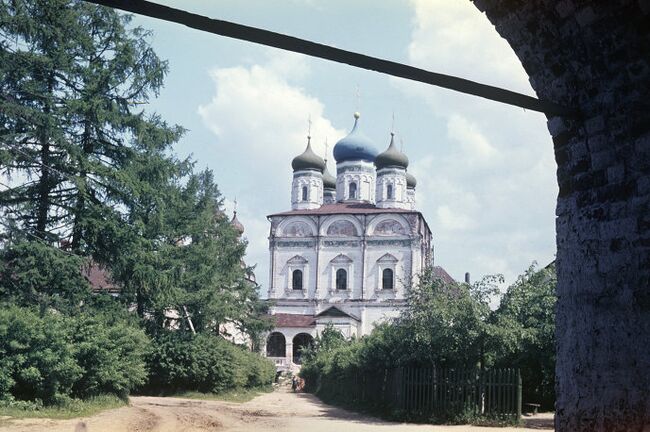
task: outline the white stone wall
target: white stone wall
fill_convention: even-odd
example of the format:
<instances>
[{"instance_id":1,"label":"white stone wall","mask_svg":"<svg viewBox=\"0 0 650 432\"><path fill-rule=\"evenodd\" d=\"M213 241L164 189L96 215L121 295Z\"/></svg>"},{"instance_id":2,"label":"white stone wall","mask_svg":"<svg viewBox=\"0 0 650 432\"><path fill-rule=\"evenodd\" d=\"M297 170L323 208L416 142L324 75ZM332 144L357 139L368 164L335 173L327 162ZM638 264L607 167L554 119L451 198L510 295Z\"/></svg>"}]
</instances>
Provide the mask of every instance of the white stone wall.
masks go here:
<instances>
[{"instance_id":1,"label":"white stone wall","mask_svg":"<svg viewBox=\"0 0 650 432\"><path fill-rule=\"evenodd\" d=\"M422 270L424 245L421 236L403 215L394 213L375 215L330 215L313 217L299 216L288 216L281 219L271 237L270 256L270 274L269 298L324 300L331 302L371 299L382 301L393 299L405 299L406 289L414 276ZM394 290L382 290L382 269L392 269L394 276ZM347 290L336 290L336 272L339 268L347 271ZM303 271L303 290L292 290L292 272L297 269Z\"/></svg>"},{"instance_id":2,"label":"white stone wall","mask_svg":"<svg viewBox=\"0 0 650 432\"><path fill-rule=\"evenodd\" d=\"M377 171L376 190L375 198L377 207L382 208L400 208L409 209L411 206L407 192L406 181L406 170L397 168L385 168ZM393 190L393 196L389 199L387 192L389 184Z\"/></svg>"},{"instance_id":3,"label":"white stone wall","mask_svg":"<svg viewBox=\"0 0 650 432\"><path fill-rule=\"evenodd\" d=\"M336 190L331 190L327 189L329 190L324 190L323 197L323 204L332 204L336 203Z\"/></svg>"},{"instance_id":4,"label":"white stone wall","mask_svg":"<svg viewBox=\"0 0 650 432\"><path fill-rule=\"evenodd\" d=\"M415 210L416 202L416 192L415 188L407 188L407 200L408 206L404 208Z\"/></svg>"},{"instance_id":5,"label":"white stone wall","mask_svg":"<svg viewBox=\"0 0 650 432\"><path fill-rule=\"evenodd\" d=\"M342 317L322 315L316 318L315 325L303 328L289 328L275 329L284 335L287 343L287 359L275 359L296 368L291 362L292 338L299 333L307 333L315 337L330 322L347 337L363 336L370 333L376 324L399 316L404 307L408 288L426 263L431 243L431 234L421 215L417 213L399 213L388 210L384 213L346 214L280 215L271 217L270 248L270 278L269 297L276 301L270 312L315 316L333 306L351 315ZM382 271L389 267L394 273L394 286L392 290L382 290ZM336 290L336 271L343 267L348 273L347 290ZM303 270L303 290L291 290L291 276L294 269Z\"/></svg>"},{"instance_id":6,"label":"white stone wall","mask_svg":"<svg viewBox=\"0 0 650 432\"><path fill-rule=\"evenodd\" d=\"M313 209L319 208L323 203L323 186L322 175L320 172L311 170L305 170L303 171L296 171L293 175L291 199L292 209L296 210ZM306 200L303 200L303 188L306 187L307 195Z\"/></svg>"},{"instance_id":7,"label":"white stone wall","mask_svg":"<svg viewBox=\"0 0 650 432\"><path fill-rule=\"evenodd\" d=\"M376 175L374 163L363 161L346 161L337 164L337 201L361 201L375 203ZM357 186L357 194L355 199L349 196L350 186L354 182Z\"/></svg>"}]
</instances>

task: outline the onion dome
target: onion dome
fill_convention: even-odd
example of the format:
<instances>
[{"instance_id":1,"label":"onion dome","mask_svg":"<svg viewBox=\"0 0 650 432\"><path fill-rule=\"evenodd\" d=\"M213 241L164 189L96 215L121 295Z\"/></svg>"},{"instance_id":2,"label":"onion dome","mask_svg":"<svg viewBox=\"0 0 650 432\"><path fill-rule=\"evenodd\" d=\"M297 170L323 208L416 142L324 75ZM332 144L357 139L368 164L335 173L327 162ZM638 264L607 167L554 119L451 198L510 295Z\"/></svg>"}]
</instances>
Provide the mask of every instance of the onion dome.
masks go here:
<instances>
[{"instance_id":1,"label":"onion dome","mask_svg":"<svg viewBox=\"0 0 650 432\"><path fill-rule=\"evenodd\" d=\"M323 183L324 189L336 189L336 178L328 171L327 166L327 164L323 173Z\"/></svg>"},{"instance_id":2,"label":"onion dome","mask_svg":"<svg viewBox=\"0 0 650 432\"><path fill-rule=\"evenodd\" d=\"M233 217L230 222L231 225L241 236L244 232L244 227L242 223L238 220L236 211L233 212Z\"/></svg>"},{"instance_id":3,"label":"onion dome","mask_svg":"<svg viewBox=\"0 0 650 432\"><path fill-rule=\"evenodd\" d=\"M407 188L409 189L413 189L416 187L417 183L416 178L411 174L407 172L406 173L406 180Z\"/></svg>"},{"instance_id":4,"label":"onion dome","mask_svg":"<svg viewBox=\"0 0 650 432\"><path fill-rule=\"evenodd\" d=\"M315 154L312 149L310 141L311 137L308 135L308 141L307 146L304 152L292 160L292 165L293 171L312 170L318 171L322 173L325 168L325 163L324 159Z\"/></svg>"},{"instance_id":5,"label":"onion dome","mask_svg":"<svg viewBox=\"0 0 650 432\"><path fill-rule=\"evenodd\" d=\"M368 138L360 131L358 126L360 114L358 113L354 113L355 122L351 132L345 137L338 141L333 150L334 157L337 163L354 160L364 160L369 162L373 162L378 153L372 141Z\"/></svg>"},{"instance_id":6,"label":"onion dome","mask_svg":"<svg viewBox=\"0 0 650 432\"><path fill-rule=\"evenodd\" d=\"M380 169L388 167L397 167L407 169L409 162L408 158L403 152L399 151L394 143L394 134L395 133L391 132L391 138L390 143L388 149L377 156L375 160L375 165L377 169Z\"/></svg>"}]
</instances>

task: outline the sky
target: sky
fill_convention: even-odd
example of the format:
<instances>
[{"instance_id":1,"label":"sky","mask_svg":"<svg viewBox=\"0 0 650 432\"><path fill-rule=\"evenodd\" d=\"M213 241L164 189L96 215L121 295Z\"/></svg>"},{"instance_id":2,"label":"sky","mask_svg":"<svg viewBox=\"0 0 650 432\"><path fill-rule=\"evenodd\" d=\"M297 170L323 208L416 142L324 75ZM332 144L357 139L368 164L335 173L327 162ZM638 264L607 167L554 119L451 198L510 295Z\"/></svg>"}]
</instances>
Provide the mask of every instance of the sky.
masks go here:
<instances>
[{"instance_id":1,"label":"sky","mask_svg":"<svg viewBox=\"0 0 650 432\"><path fill-rule=\"evenodd\" d=\"M198 169L212 168L230 214L237 200L238 217L244 225L248 244L247 263L255 266L262 293L268 288L268 214L290 210L291 160L305 149L310 118L313 150L328 159L329 172L336 173L332 152L333 145L351 130L355 110L361 113L360 126L382 152L388 145L391 129L410 160L409 171L417 177L417 206L428 222L434 238L434 261L459 281L470 271L473 281L487 274L502 273L510 285L534 260L543 266L555 258L555 201L557 196L556 165L544 115L480 98L348 66L202 32L179 25L144 17L134 17L133 23L153 31L150 42L159 56L169 61L169 72L162 91L146 110L159 113L167 122L183 125L188 131L175 147L180 156L192 155ZM488 21L469 1L451 0L374 1L260 0L185 0L181 2L157 0L157 2L215 18L254 26L442 73L449 74L534 95L526 74L514 53Z\"/></svg>"}]
</instances>

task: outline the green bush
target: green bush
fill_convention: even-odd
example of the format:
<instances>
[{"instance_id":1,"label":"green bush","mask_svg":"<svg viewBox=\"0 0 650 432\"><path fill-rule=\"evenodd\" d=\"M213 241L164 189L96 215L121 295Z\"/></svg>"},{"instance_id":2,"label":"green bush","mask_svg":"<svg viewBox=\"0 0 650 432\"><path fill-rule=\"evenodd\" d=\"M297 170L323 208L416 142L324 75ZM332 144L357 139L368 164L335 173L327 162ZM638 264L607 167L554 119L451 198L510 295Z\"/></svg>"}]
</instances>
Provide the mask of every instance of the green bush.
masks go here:
<instances>
[{"instance_id":1,"label":"green bush","mask_svg":"<svg viewBox=\"0 0 650 432\"><path fill-rule=\"evenodd\" d=\"M77 397L86 398L103 394L112 394L125 398L132 389L143 384L146 380L147 372L144 358L149 345L149 339L143 331L123 321L119 321L109 325L103 316L86 316L75 320L72 335L76 362L82 369L82 375L75 383L73 387L73 394Z\"/></svg>"},{"instance_id":2,"label":"green bush","mask_svg":"<svg viewBox=\"0 0 650 432\"><path fill-rule=\"evenodd\" d=\"M75 361L70 329L65 317L58 314L49 313L42 317L28 309L13 306L0 310L0 386L1 398L5 399L11 396L19 400L41 400L46 404L63 403L70 397L74 383L82 376L83 371Z\"/></svg>"},{"instance_id":3,"label":"green bush","mask_svg":"<svg viewBox=\"0 0 650 432\"><path fill-rule=\"evenodd\" d=\"M107 393L123 397L134 387L144 382L146 375L144 367L144 355L148 340L142 331L119 322L110 324L100 316L92 317L87 316L71 317L50 311L40 315L31 309L14 306L5 306L0 312L0 400L31 401L48 405L63 405L75 398L82 398Z\"/></svg>"},{"instance_id":4,"label":"green bush","mask_svg":"<svg viewBox=\"0 0 650 432\"><path fill-rule=\"evenodd\" d=\"M38 306L43 310L50 308L66 313L76 313L81 303L90 297L90 286L80 271L84 262L83 258L65 253L58 249L37 241L24 241L5 245L0 251L0 298L4 301L24 307Z\"/></svg>"},{"instance_id":5,"label":"green bush","mask_svg":"<svg viewBox=\"0 0 650 432\"><path fill-rule=\"evenodd\" d=\"M275 374L275 368L271 362L257 354L235 345L218 336L207 333L202 333L195 335L186 332L168 331L159 335L153 342L153 348L147 360L149 367L149 381L142 391L150 393L175 393L183 391L197 391L207 393L217 393L236 388L261 386L271 384Z\"/></svg>"}]
</instances>

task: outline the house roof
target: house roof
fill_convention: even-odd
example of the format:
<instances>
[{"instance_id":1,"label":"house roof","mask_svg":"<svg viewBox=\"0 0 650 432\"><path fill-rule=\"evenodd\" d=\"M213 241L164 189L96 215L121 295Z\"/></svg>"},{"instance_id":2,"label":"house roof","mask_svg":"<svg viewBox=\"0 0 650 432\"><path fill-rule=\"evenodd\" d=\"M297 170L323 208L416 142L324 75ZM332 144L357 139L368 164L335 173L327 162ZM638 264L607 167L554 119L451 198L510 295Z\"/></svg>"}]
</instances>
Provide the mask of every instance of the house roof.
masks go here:
<instances>
[{"instance_id":1,"label":"house roof","mask_svg":"<svg viewBox=\"0 0 650 432\"><path fill-rule=\"evenodd\" d=\"M295 314L281 313L277 313L269 316L275 319L275 327L314 327L315 325L314 315Z\"/></svg>"},{"instance_id":2,"label":"house roof","mask_svg":"<svg viewBox=\"0 0 650 432\"><path fill-rule=\"evenodd\" d=\"M335 306L331 306L317 314L316 317L348 317L353 319L357 321L361 320L357 317L342 310Z\"/></svg>"},{"instance_id":3,"label":"house roof","mask_svg":"<svg viewBox=\"0 0 650 432\"><path fill-rule=\"evenodd\" d=\"M325 204L316 209L293 210L269 215L268 217L277 216L302 215L318 215L341 214L368 214L391 213L408 213L421 214L419 211L396 208L377 208L374 204L366 203L342 203L329 204Z\"/></svg>"},{"instance_id":4,"label":"house roof","mask_svg":"<svg viewBox=\"0 0 650 432\"><path fill-rule=\"evenodd\" d=\"M448 283L452 283L456 282L446 271L445 269L439 266L433 266L433 268L432 268L434 276L442 280L443 282Z\"/></svg>"},{"instance_id":5,"label":"house roof","mask_svg":"<svg viewBox=\"0 0 650 432\"><path fill-rule=\"evenodd\" d=\"M92 291L97 292L119 293L122 289L119 286L112 282L110 272L95 262L91 262L89 265L82 268L82 274L88 281L91 286Z\"/></svg>"}]
</instances>

